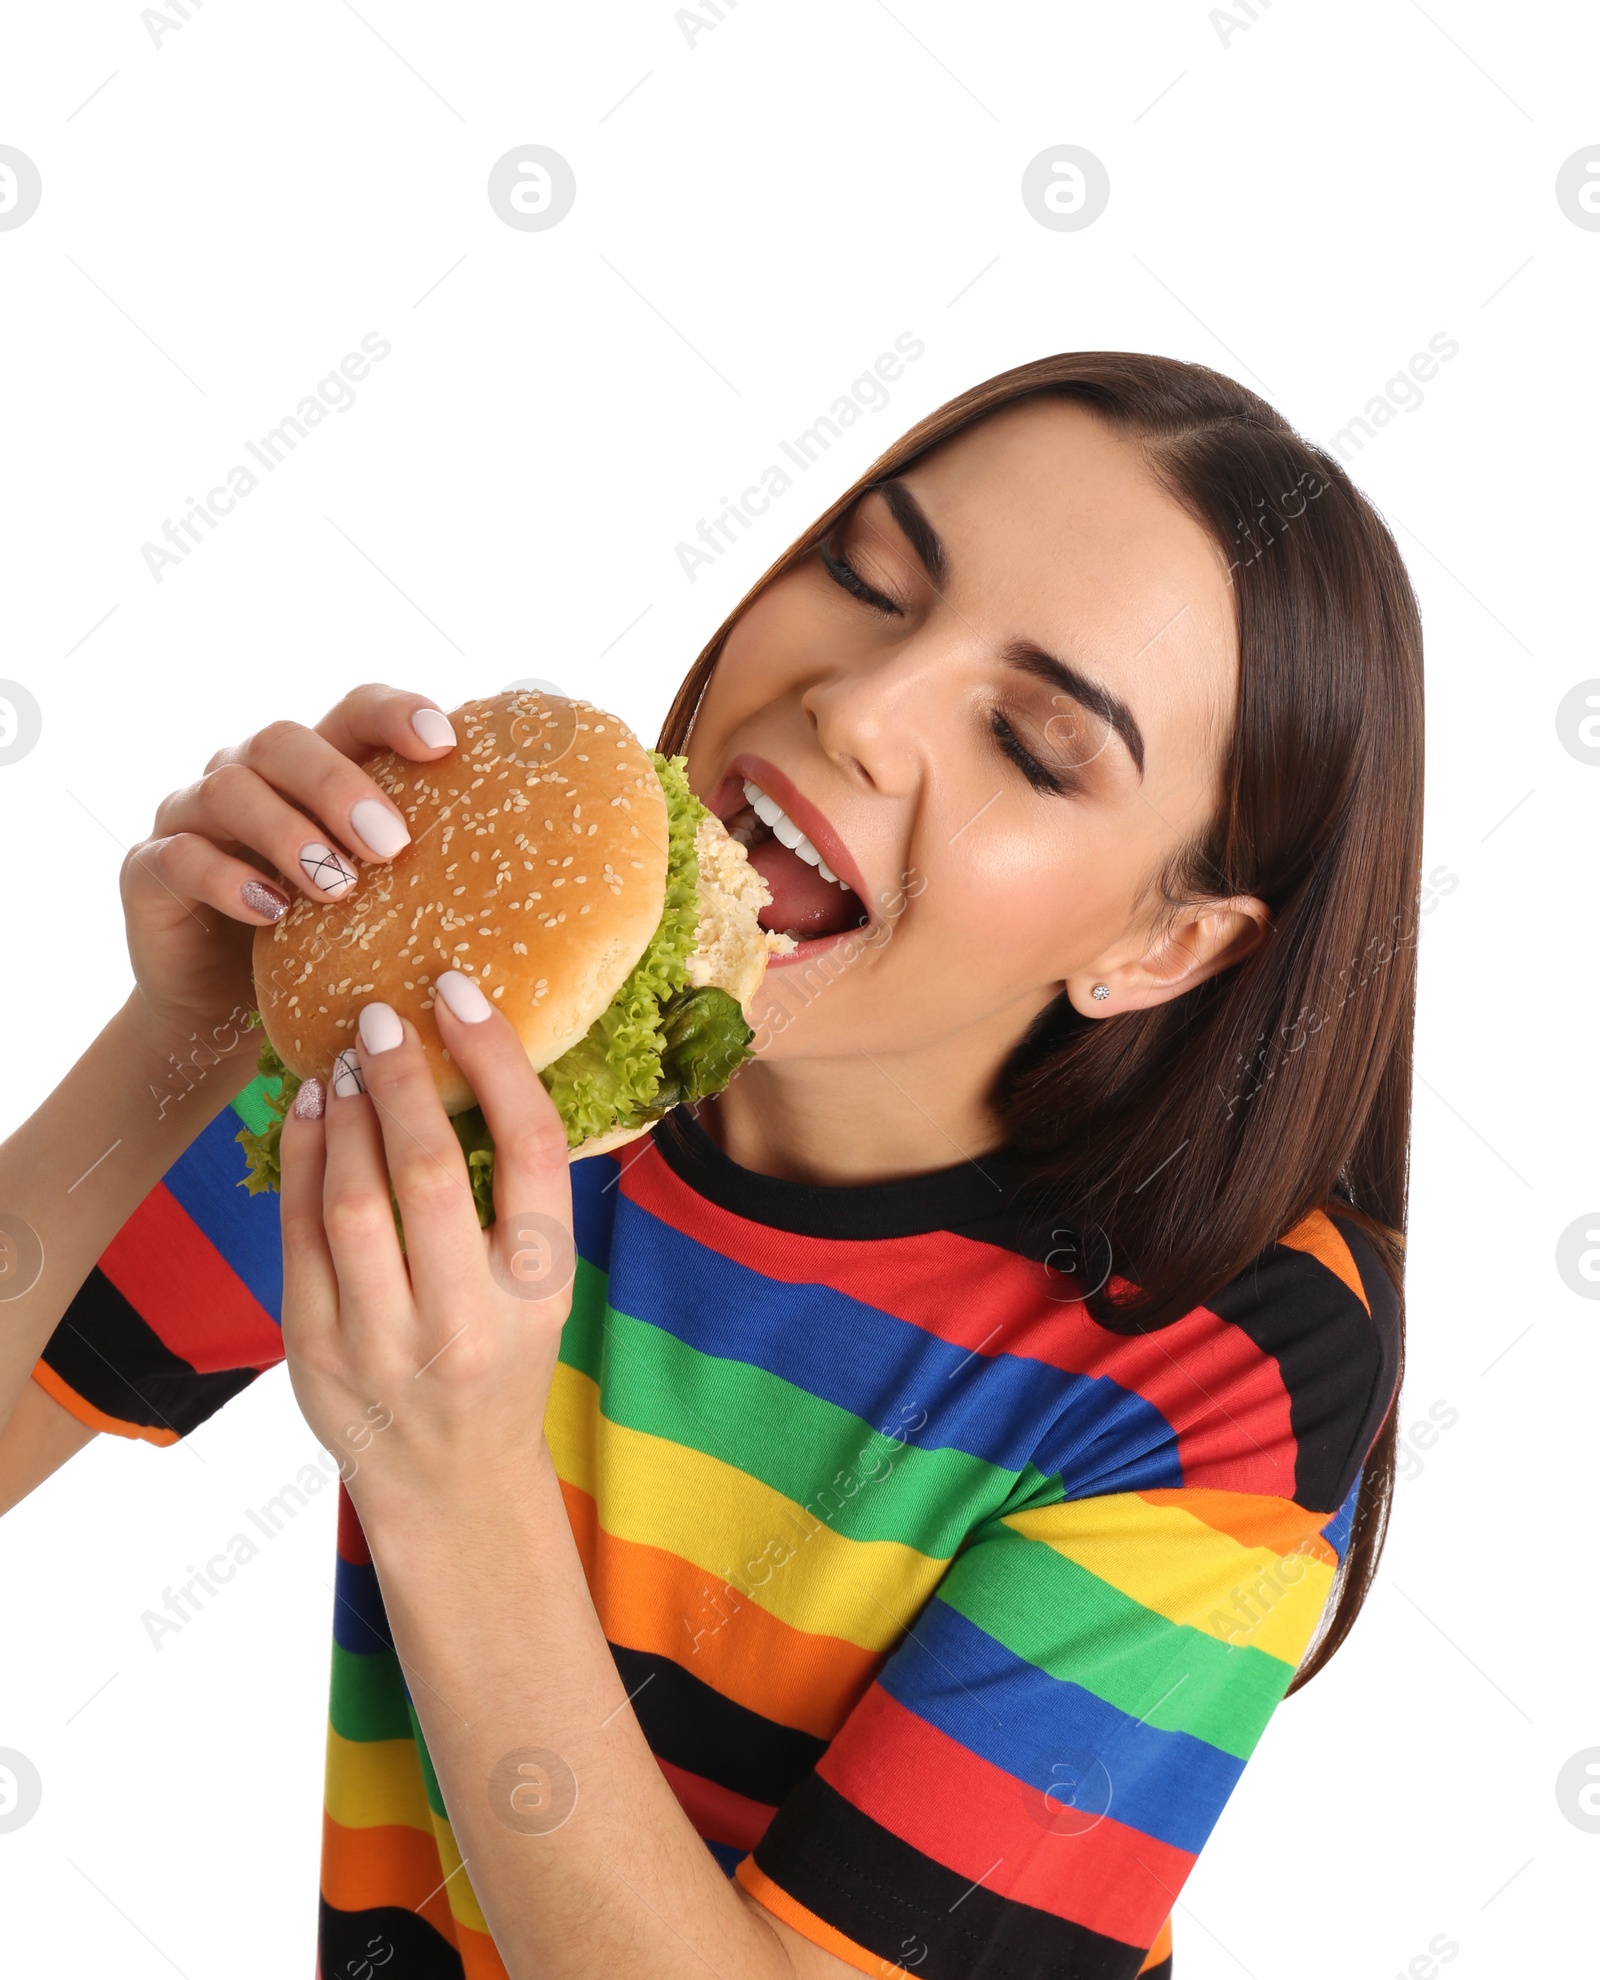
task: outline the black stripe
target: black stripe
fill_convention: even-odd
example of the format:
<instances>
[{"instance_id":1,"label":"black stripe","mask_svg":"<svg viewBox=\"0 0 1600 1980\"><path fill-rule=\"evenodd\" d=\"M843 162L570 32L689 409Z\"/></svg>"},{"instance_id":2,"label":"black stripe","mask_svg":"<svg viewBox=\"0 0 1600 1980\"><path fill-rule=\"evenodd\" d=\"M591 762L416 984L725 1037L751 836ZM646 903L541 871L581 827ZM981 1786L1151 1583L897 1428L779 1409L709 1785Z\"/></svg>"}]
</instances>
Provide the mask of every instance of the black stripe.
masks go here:
<instances>
[{"instance_id":1,"label":"black stripe","mask_svg":"<svg viewBox=\"0 0 1600 1980\"><path fill-rule=\"evenodd\" d=\"M811 1185L761 1174L736 1164L711 1138L686 1106L679 1106L652 1129L653 1145L671 1170L705 1199L752 1221L799 1235L851 1239L902 1237L947 1230L962 1231L1005 1210L1032 1175L1032 1168L1014 1149L1001 1148L948 1167L902 1179L862 1185Z\"/></svg>"},{"instance_id":2,"label":"black stripe","mask_svg":"<svg viewBox=\"0 0 1600 1980\"><path fill-rule=\"evenodd\" d=\"M778 1724L730 1700L668 1658L611 1645L612 1654L647 1742L658 1757L766 1806L775 1806L811 1772L829 1742Z\"/></svg>"},{"instance_id":3,"label":"black stripe","mask_svg":"<svg viewBox=\"0 0 1600 1980\"><path fill-rule=\"evenodd\" d=\"M255 1379L258 1371L250 1367L202 1374L170 1350L96 1264L45 1346L42 1359L69 1387L95 1409L122 1422L188 1434Z\"/></svg>"},{"instance_id":4,"label":"black stripe","mask_svg":"<svg viewBox=\"0 0 1600 1980\"><path fill-rule=\"evenodd\" d=\"M1398 1354L1398 1302L1371 1248L1353 1225L1336 1225L1349 1244L1372 1307L1371 1315L1342 1280L1308 1253L1275 1244L1252 1267L1205 1304L1220 1317L1240 1327L1259 1348L1277 1361L1290 1402L1291 1425L1298 1446L1294 1500L1308 1509L1333 1513L1343 1504L1392 1393Z\"/></svg>"},{"instance_id":5,"label":"black stripe","mask_svg":"<svg viewBox=\"0 0 1600 1980\"><path fill-rule=\"evenodd\" d=\"M399 1907L374 1907L355 1912L338 1911L319 1896L318 1953L322 1980L465 1980L461 1957L419 1913Z\"/></svg>"},{"instance_id":6,"label":"black stripe","mask_svg":"<svg viewBox=\"0 0 1600 1980\"><path fill-rule=\"evenodd\" d=\"M753 1851L755 1864L811 1912L870 1952L921 1980L970 1980L979 1975L1012 1980L1133 1980L1148 1952L1019 1901L1005 1898L933 1861L876 1823L814 1774L788 1798Z\"/></svg>"}]
</instances>

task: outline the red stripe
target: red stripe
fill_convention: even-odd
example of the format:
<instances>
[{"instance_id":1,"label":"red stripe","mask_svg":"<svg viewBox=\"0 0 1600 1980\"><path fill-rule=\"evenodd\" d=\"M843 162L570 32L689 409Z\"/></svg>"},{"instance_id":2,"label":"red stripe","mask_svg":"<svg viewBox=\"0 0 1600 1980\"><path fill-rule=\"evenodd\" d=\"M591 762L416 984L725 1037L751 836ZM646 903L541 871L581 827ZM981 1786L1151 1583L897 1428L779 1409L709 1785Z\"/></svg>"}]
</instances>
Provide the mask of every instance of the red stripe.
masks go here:
<instances>
[{"instance_id":1,"label":"red stripe","mask_svg":"<svg viewBox=\"0 0 1600 1980\"><path fill-rule=\"evenodd\" d=\"M273 1366L285 1358L280 1331L218 1250L200 1230L164 1184L155 1185L98 1260L100 1269L170 1350L200 1373Z\"/></svg>"},{"instance_id":2,"label":"red stripe","mask_svg":"<svg viewBox=\"0 0 1600 1980\"><path fill-rule=\"evenodd\" d=\"M658 1765L698 1833L705 1840L752 1850L777 1812L774 1806L760 1803L656 1756Z\"/></svg>"},{"instance_id":3,"label":"red stripe","mask_svg":"<svg viewBox=\"0 0 1600 1980\"><path fill-rule=\"evenodd\" d=\"M815 1771L873 1821L948 1869L1001 1895L1127 1943L1147 1945L1153 1940L1197 1858L1106 1815L1080 1830L1067 1827L1073 1811L1054 1808L1041 1793L960 1746L873 1685Z\"/></svg>"},{"instance_id":4,"label":"red stripe","mask_svg":"<svg viewBox=\"0 0 1600 1980\"><path fill-rule=\"evenodd\" d=\"M339 1558L347 1564L360 1566L371 1565L371 1555L356 1512L342 1479L339 1484L336 1549Z\"/></svg>"},{"instance_id":5,"label":"red stripe","mask_svg":"<svg viewBox=\"0 0 1600 1980\"><path fill-rule=\"evenodd\" d=\"M1158 1411L1174 1431L1185 1485L1293 1497L1297 1451L1286 1389L1276 1360L1262 1352L1244 1331L1201 1307L1154 1334L1124 1337L1098 1325L1080 1302L1053 1299L1039 1264L998 1246L944 1232L867 1240L805 1237L755 1223L699 1196L674 1173L654 1147L626 1167L619 1187L630 1202L672 1228L769 1280L791 1284L820 1284L972 1353L1037 1360L1062 1372L1114 1382Z\"/></svg>"}]
</instances>

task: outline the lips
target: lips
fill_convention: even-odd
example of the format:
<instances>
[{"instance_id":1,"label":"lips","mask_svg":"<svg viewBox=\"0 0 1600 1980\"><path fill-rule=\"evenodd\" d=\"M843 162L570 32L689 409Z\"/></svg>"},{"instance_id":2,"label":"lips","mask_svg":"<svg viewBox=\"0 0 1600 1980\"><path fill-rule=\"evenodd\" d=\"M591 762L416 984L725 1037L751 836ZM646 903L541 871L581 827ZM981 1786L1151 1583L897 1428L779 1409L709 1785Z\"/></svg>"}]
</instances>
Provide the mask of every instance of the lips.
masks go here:
<instances>
[{"instance_id":1,"label":"lips","mask_svg":"<svg viewBox=\"0 0 1600 1980\"><path fill-rule=\"evenodd\" d=\"M750 861L768 885L773 904L761 914L761 926L790 933L809 952L825 941L837 940L871 922L868 884L855 859L828 820L782 771L763 757L745 751L734 758L710 799L710 808L747 846ZM753 808L745 788L747 780L782 810L777 833ZM792 850L798 832L835 878L826 878L802 851ZM774 957L773 965L789 959Z\"/></svg>"}]
</instances>

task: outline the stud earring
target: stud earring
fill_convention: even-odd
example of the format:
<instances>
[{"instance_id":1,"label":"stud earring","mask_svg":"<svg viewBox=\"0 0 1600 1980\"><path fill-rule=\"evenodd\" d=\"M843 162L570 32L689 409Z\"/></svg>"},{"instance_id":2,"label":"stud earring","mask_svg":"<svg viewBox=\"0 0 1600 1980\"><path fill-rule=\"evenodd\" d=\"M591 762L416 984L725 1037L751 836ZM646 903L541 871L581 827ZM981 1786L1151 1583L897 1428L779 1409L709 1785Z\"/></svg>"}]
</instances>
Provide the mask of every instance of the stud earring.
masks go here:
<instances>
[{"instance_id":1,"label":"stud earring","mask_svg":"<svg viewBox=\"0 0 1600 1980\"><path fill-rule=\"evenodd\" d=\"M1091 993L1092 997L1097 1001L1104 1001L1110 997L1110 987L1102 983L1094 986Z\"/></svg>"}]
</instances>

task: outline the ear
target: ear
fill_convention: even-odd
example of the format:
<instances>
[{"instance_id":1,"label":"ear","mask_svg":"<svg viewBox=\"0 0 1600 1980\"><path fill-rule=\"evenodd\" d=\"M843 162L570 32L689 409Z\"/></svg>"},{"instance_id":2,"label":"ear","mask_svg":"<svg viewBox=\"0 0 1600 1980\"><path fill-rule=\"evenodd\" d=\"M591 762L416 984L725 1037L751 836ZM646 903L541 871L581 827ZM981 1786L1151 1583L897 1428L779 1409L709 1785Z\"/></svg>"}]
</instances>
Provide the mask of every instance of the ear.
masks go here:
<instances>
[{"instance_id":1,"label":"ear","mask_svg":"<svg viewBox=\"0 0 1600 1980\"><path fill-rule=\"evenodd\" d=\"M1074 1008L1086 1017L1101 1018L1165 1003L1252 954L1271 932L1272 918L1266 904L1254 897L1240 896L1191 904L1142 955L1124 958L1110 952L1098 971L1089 969L1066 980L1065 987ZM1092 995L1097 984L1109 993L1099 998Z\"/></svg>"}]
</instances>

